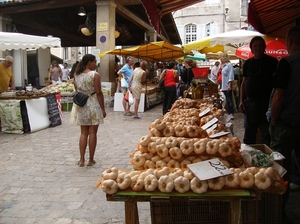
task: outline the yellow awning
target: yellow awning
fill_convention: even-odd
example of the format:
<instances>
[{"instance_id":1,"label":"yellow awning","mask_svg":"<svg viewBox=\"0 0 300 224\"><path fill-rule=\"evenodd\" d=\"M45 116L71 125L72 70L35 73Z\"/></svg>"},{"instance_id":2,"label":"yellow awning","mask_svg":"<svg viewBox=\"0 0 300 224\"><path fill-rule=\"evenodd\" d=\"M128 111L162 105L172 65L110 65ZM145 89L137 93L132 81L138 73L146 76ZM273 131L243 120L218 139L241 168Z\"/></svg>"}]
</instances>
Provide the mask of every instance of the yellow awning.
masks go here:
<instances>
[{"instance_id":1,"label":"yellow awning","mask_svg":"<svg viewBox=\"0 0 300 224\"><path fill-rule=\"evenodd\" d=\"M158 41L160 42L153 42L146 44L138 46L122 49L118 49L107 51L100 53L99 54L100 59L101 58L105 56L107 54L119 55L124 56L131 56L135 58L141 59L154 62L157 61L167 61L174 60L183 56L184 56L184 54L182 48L173 45L167 42L163 41Z\"/></svg>"}]
</instances>

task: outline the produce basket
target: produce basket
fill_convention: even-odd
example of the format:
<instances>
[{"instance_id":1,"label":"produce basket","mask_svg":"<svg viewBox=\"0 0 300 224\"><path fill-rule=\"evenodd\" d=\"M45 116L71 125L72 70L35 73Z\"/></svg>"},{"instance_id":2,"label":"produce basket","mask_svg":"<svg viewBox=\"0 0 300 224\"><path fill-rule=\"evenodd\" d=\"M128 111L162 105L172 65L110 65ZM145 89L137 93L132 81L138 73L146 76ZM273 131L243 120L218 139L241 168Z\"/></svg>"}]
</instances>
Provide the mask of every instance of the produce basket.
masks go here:
<instances>
[{"instance_id":1,"label":"produce basket","mask_svg":"<svg viewBox=\"0 0 300 224\"><path fill-rule=\"evenodd\" d=\"M61 104L62 108L62 111L71 111L72 109L73 103L63 103Z\"/></svg>"},{"instance_id":2,"label":"produce basket","mask_svg":"<svg viewBox=\"0 0 300 224\"><path fill-rule=\"evenodd\" d=\"M200 68L192 68L193 74L194 74L194 78L198 79L201 78L208 78L209 71L209 67L204 67Z\"/></svg>"}]
</instances>

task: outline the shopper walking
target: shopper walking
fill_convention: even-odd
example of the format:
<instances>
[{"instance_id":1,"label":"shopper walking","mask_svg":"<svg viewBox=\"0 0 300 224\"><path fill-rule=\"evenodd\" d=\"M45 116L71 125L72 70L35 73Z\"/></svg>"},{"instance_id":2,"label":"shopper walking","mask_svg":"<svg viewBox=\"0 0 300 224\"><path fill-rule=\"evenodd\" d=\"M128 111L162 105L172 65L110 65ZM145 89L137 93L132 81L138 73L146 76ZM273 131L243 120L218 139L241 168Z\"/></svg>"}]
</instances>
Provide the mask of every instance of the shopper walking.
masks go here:
<instances>
[{"instance_id":1,"label":"shopper walking","mask_svg":"<svg viewBox=\"0 0 300 224\"><path fill-rule=\"evenodd\" d=\"M232 99L233 94L232 90L234 78L234 72L233 67L229 60L228 54L226 53L222 53L220 56L220 69L222 76L221 90L224 95L225 95L226 101L226 109L228 114L233 121L234 118L234 112L233 97Z\"/></svg>"},{"instance_id":2,"label":"shopper walking","mask_svg":"<svg viewBox=\"0 0 300 224\"><path fill-rule=\"evenodd\" d=\"M128 90L128 85L129 81L131 78L133 70L132 65L133 67L134 62L132 57L128 57L126 60L126 63L117 73L119 76L120 77L125 79L126 85L127 86L121 86L123 95L124 96L122 102L124 110L124 115L127 116L132 116L132 114L130 111L130 107L129 102L125 99L125 95Z\"/></svg>"},{"instance_id":3,"label":"shopper walking","mask_svg":"<svg viewBox=\"0 0 300 224\"><path fill-rule=\"evenodd\" d=\"M58 64L57 61L54 60L51 65L49 70L48 79L52 84L56 84L61 82L62 72L62 70Z\"/></svg>"},{"instance_id":4,"label":"shopper walking","mask_svg":"<svg viewBox=\"0 0 300 224\"><path fill-rule=\"evenodd\" d=\"M147 65L148 65L146 61L142 61L138 66L137 64L133 72L133 73L129 82L129 89L132 93L134 100L135 98L134 113L134 117L135 119L139 119L142 117L138 115L138 109L140 101L142 87L142 83L144 83L146 78L147 71Z\"/></svg>"},{"instance_id":5,"label":"shopper walking","mask_svg":"<svg viewBox=\"0 0 300 224\"><path fill-rule=\"evenodd\" d=\"M179 77L178 72L176 69L176 65L175 61L170 61L167 68L160 76L160 81L165 75L164 84L164 88L163 107L163 114L165 114L171 109L172 105L176 100L176 84L179 80Z\"/></svg>"},{"instance_id":6,"label":"shopper walking","mask_svg":"<svg viewBox=\"0 0 300 224\"><path fill-rule=\"evenodd\" d=\"M67 82L68 80L70 71L69 70L67 66L69 65L66 63L64 63L62 70L62 82Z\"/></svg>"}]
</instances>

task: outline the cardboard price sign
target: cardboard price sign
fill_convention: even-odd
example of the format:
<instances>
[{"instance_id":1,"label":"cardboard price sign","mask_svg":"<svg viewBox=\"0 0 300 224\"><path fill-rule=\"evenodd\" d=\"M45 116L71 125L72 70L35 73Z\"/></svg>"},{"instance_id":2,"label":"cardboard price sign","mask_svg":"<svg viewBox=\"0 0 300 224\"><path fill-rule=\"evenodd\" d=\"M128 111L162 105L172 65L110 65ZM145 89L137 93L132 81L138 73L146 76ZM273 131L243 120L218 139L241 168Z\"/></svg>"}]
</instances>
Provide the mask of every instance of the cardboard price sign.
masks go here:
<instances>
[{"instance_id":1,"label":"cardboard price sign","mask_svg":"<svg viewBox=\"0 0 300 224\"><path fill-rule=\"evenodd\" d=\"M187 166L194 174L196 176L201 180L205 180L227 175L232 174L232 171L227 168L219 159L215 158L213 159L212 159L196 163L192 164L188 164Z\"/></svg>"}]
</instances>

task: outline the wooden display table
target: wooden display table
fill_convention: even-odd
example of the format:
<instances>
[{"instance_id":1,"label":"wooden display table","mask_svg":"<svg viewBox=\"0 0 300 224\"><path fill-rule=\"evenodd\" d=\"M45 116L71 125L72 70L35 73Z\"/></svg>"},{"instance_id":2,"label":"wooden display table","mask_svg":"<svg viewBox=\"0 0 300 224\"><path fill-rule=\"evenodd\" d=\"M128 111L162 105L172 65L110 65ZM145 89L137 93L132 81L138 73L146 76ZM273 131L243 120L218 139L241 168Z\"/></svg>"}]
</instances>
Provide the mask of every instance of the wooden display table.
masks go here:
<instances>
[{"instance_id":1,"label":"wooden display table","mask_svg":"<svg viewBox=\"0 0 300 224\"><path fill-rule=\"evenodd\" d=\"M108 201L124 201L125 205L125 224L138 224L139 220L137 202L150 202L151 208L151 215L152 223L173 223L173 220L178 218L185 219L184 216L189 217L189 220L180 220L184 223L192 222L193 223L206 221L216 223L216 222L223 223L238 224L241 219L241 203L243 199L256 200L256 195L254 191L239 189L233 190L209 191L204 194L196 194L192 192L187 192L183 194L177 193L176 192L168 194L157 191L153 192L133 192L129 190L120 191L113 195L106 195ZM203 211L203 215L199 209L199 208L205 208L210 210L208 211ZM213 217L213 211L215 211L215 216ZM177 211L172 213L172 209ZM167 214L163 214L164 211Z\"/></svg>"}]
</instances>

